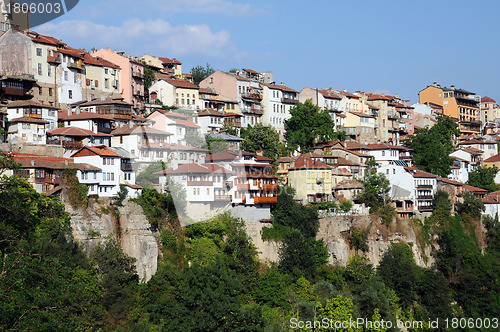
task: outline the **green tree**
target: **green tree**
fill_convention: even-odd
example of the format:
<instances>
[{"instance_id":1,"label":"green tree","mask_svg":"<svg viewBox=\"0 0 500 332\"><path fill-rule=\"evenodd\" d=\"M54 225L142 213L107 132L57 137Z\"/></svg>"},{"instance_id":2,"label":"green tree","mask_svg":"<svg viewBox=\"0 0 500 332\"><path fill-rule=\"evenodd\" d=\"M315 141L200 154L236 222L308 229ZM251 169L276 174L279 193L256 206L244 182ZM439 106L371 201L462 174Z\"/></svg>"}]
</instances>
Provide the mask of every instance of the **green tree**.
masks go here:
<instances>
[{"instance_id":1,"label":"green tree","mask_svg":"<svg viewBox=\"0 0 500 332\"><path fill-rule=\"evenodd\" d=\"M344 199L344 201L343 199L339 205L339 207L342 211L346 212L349 212L352 208L353 207L353 203L351 201Z\"/></svg>"},{"instance_id":2,"label":"green tree","mask_svg":"<svg viewBox=\"0 0 500 332\"><path fill-rule=\"evenodd\" d=\"M353 284L360 284L371 278L373 274L374 270L373 271L373 266L366 257L362 257L358 255L354 255L349 261L344 272L345 279Z\"/></svg>"},{"instance_id":3,"label":"green tree","mask_svg":"<svg viewBox=\"0 0 500 332\"><path fill-rule=\"evenodd\" d=\"M144 67L144 93L147 99L148 98L149 100L149 89L155 80L155 71L150 67L146 65ZM149 102L153 102L155 101L151 101Z\"/></svg>"},{"instance_id":4,"label":"green tree","mask_svg":"<svg viewBox=\"0 0 500 332\"><path fill-rule=\"evenodd\" d=\"M253 127L249 126L249 128L242 133L242 137L246 140L241 144L241 148L246 151L254 153L259 150L262 150L265 157L275 160L279 159L279 134L275 128L268 126L264 126L260 123Z\"/></svg>"},{"instance_id":5,"label":"green tree","mask_svg":"<svg viewBox=\"0 0 500 332\"><path fill-rule=\"evenodd\" d=\"M207 63L205 67L198 65L194 67L190 70L193 79L193 83L198 86L200 82L215 72L215 70Z\"/></svg>"},{"instance_id":6,"label":"green tree","mask_svg":"<svg viewBox=\"0 0 500 332\"><path fill-rule=\"evenodd\" d=\"M417 299L417 282L420 276L420 269L416 264L413 257L413 253L409 246L404 243L393 243L384 255L377 269L377 274L384 282L388 287L394 290L400 299L402 307L407 307Z\"/></svg>"},{"instance_id":7,"label":"green tree","mask_svg":"<svg viewBox=\"0 0 500 332\"><path fill-rule=\"evenodd\" d=\"M228 142L221 138L214 138L210 135L209 134L205 135L205 140L207 148L210 150L210 153L214 154L221 151L226 150L229 148Z\"/></svg>"},{"instance_id":8,"label":"green tree","mask_svg":"<svg viewBox=\"0 0 500 332\"><path fill-rule=\"evenodd\" d=\"M415 165L423 170L446 178L451 171L450 166L453 160L448 156L453 150L454 137L458 137L460 133L457 123L449 117L445 116L440 116L437 123L432 128L417 129L414 135L410 136L405 142L406 146L414 150L413 155Z\"/></svg>"},{"instance_id":9,"label":"green tree","mask_svg":"<svg viewBox=\"0 0 500 332\"><path fill-rule=\"evenodd\" d=\"M137 184L145 188L153 188L153 185L159 183L159 175L154 173L156 173L166 169L166 164L162 161L156 161L158 162L153 162L148 165L146 169L137 175L136 180Z\"/></svg>"},{"instance_id":10,"label":"green tree","mask_svg":"<svg viewBox=\"0 0 500 332\"><path fill-rule=\"evenodd\" d=\"M196 130L187 130L183 140L185 140L187 145L200 148L205 148L208 146L204 137L200 136Z\"/></svg>"},{"instance_id":11,"label":"green tree","mask_svg":"<svg viewBox=\"0 0 500 332\"><path fill-rule=\"evenodd\" d=\"M495 178L498 173L499 169L495 166L491 167L487 167L477 166L473 171L469 172L469 178L466 184L479 188L484 189L489 191L487 192L492 192L500 190L500 185L495 183Z\"/></svg>"},{"instance_id":12,"label":"green tree","mask_svg":"<svg viewBox=\"0 0 500 332\"><path fill-rule=\"evenodd\" d=\"M317 143L330 141L334 136L335 138L333 129L334 125L333 121L327 110L320 110L318 106L314 105L311 100L306 100L305 104L299 103L290 110L291 118L285 122L285 137L287 140L289 146L302 152L307 152Z\"/></svg>"},{"instance_id":13,"label":"green tree","mask_svg":"<svg viewBox=\"0 0 500 332\"><path fill-rule=\"evenodd\" d=\"M298 277L303 276L315 276L316 274L317 262L313 251L307 238L297 230L294 230L286 235L282 245L279 250L279 269L285 273L293 274Z\"/></svg>"},{"instance_id":14,"label":"green tree","mask_svg":"<svg viewBox=\"0 0 500 332\"><path fill-rule=\"evenodd\" d=\"M479 196L474 193L469 191L466 191L462 194L463 202L456 202L456 209L459 214L465 214L470 216L474 218L480 218L482 213L485 209L484 203L482 201Z\"/></svg>"},{"instance_id":15,"label":"green tree","mask_svg":"<svg viewBox=\"0 0 500 332\"><path fill-rule=\"evenodd\" d=\"M378 173L375 169L371 169L365 176L362 181L363 188L360 194L356 196L356 200L370 207L370 212L376 211L383 206L386 205L389 200L390 183L383 173Z\"/></svg>"}]
</instances>

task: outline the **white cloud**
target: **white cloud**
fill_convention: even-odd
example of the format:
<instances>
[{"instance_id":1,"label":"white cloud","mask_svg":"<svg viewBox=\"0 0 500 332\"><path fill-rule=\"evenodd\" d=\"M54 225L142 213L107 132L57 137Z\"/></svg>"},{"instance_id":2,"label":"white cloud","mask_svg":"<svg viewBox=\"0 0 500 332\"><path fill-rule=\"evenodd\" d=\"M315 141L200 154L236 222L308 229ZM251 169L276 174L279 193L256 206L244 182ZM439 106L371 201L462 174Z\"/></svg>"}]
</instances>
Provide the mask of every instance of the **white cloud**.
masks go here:
<instances>
[{"instance_id":1,"label":"white cloud","mask_svg":"<svg viewBox=\"0 0 500 332\"><path fill-rule=\"evenodd\" d=\"M174 26L162 19L150 20L143 21L138 19L132 19L124 22L121 26L109 26L95 23L85 20L69 20L44 24L38 28L38 32L58 38L70 46L78 48L110 48L128 52L138 55L145 53L152 53L172 57L177 57L189 55L198 55L216 57L223 57L235 49L229 32L224 30L213 32L208 25L184 25Z\"/></svg>"}]
</instances>

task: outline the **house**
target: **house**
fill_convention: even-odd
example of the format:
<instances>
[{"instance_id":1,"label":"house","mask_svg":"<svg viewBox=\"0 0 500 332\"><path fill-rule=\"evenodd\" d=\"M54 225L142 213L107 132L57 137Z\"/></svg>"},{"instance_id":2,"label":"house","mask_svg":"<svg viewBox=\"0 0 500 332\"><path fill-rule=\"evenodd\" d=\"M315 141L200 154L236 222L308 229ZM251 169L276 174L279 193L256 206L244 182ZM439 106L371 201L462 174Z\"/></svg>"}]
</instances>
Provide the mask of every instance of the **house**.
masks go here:
<instances>
[{"instance_id":1,"label":"house","mask_svg":"<svg viewBox=\"0 0 500 332\"><path fill-rule=\"evenodd\" d=\"M44 129L50 130L58 127L58 109L53 107L46 104L41 104L32 100L19 100L11 102L7 105L7 117L10 121L23 117L27 117L32 118L41 119L47 122L46 128Z\"/></svg>"},{"instance_id":2,"label":"house","mask_svg":"<svg viewBox=\"0 0 500 332\"><path fill-rule=\"evenodd\" d=\"M497 191L486 194L482 199L482 201L485 207L485 209L484 214L489 215L492 219L500 218L500 191Z\"/></svg>"},{"instance_id":3,"label":"house","mask_svg":"<svg viewBox=\"0 0 500 332\"><path fill-rule=\"evenodd\" d=\"M15 144L25 144L46 145L46 132L49 122L41 119L33 117L24 116L22 117L16 118L7 122L7 138L8 142Z\"/></svg>"},{"instance_id":4,"label":"house","mask_svg":"<svg viewBox=\"0 0 500 332\"><path fill-rule=\"evenodd\" d=\"M65 175L64 172L65 169L76 169L80 173L96 174L100 169L91 165L83 163L75 163L73 159L42 155L14 152L9 154L18 165L19 163L19 168L14 170L8 170L5 174L24 178L29 182L38 193L44 193L47 195L51 195L61 190L62 181ZM91 193L89 188L89 195Z\"/></svg>"},{"instance_id":5,"label":"house","mask_svg":"<svg viewBox=\"0 0 500 332\"><path fill-rule=\"evenodd\" d=\"M240 144L245 140L237 136L231 135L227 133L223 132L212 132L207 134L205 135L207 135L214 139L224 140L227 144L227 149L235 151L240 149Z\"/></svg>"},{"instance_id":6,"label":"house","mask_svg":"<svg viewBox=\"0 0 500 332\"><path fill-rule=\"evenodd\" d=\"M479 116L479 110L480 104L476 97L475 93L463 89L459 89L452 85L450 88L442 87L434 81L434 84L427 87L419 92L419 103L431 103L439 105L443 108L443 114L452 118L458 123L462 139L475 135L480 134L481 128L481 120Z\"/></svg>"},{"instance_id":7,"label":"house","mask_svg":"<svg viewBox=\"0 0 500 332\"><path fill-rule=\"evenodd\" d=\"M176 169L159 171L160 181L164 191L168 176L172 176L172 180L180 184L186 190L187 202L185 214L195 220L204 220L223 210L230 210L236 216L243 217L247 220L266 220L271 217L270 210L271 206L277 202L277 177L270 159L242 151L230 151L226 150L208 156L205 163L194 163L181 165Z\"/></svg>"},{"instance_id":8,"label":"house","mask_svg":"<svg viewBox=\"0 0 500 332\"><path fill-rule=\"evenodd\" d=\"M481 98L480 106L481 114L481 120L485 127L485 133L498 133L498 127L500 126L500 122L496 119L500 119L500 107L495 100L486 96Z\"/></svg>"},{"instance_id":9,"label":"house","mask_svg":"<svg viewBox=\"0 0 500 332\"><path fill-rule=\"evenodd\" d=\"M83 173L80 174L79 180L89 186L93 184L97 186L91 191L89 188L89 193L94 192L100 197L112 197L117 195L119 190L121 166L121 156L103 145L99 146L84 146L72 155L72 157L76 163L86 163L102 170L90 178ZM85 182L86 181L96 181L91 184Z\"/></svg>"},{"instance_id":10,"label":"house","mask_svg":"<svg viewBox=\"0 0 500 332\"><path fill-rule=\"evenodd\" d=\"M147 117L148 122L151 123L153 128L171 133L173 134L170 139L171 143L178 144L185 144L185 136L188 131L195 131L199 133L200 127L191 121L191 117L178 113L161 110L157 110L159 111L155 111Z\"/></svg>"},{"instance_id":11,"label":"house","mask_svg":"<svg viewBox=\"0 0 500 332\"><path fill-rule=\"evenodd\" d=\"M489 141L482 138L478 139L470 139L459 142L457 145L458 148L470 148L474 149L478 151L483 151L481 158L483 161L497 154L497 142L493 140Z\"/></svg>"},{"instance_id":12,"label":"house","mask_svg":"<svg viewBox=\"0 0 500 332\"><path fill-rule=\"evenodd\" d=\"M83 95L83 100L87 100L90 101L96 99L103 100L109 98L121 98L121 68L117 65L100 57L93 57L85 51L80 50L82 55L85 66L85 80L82 81Z\"/></svg>"},{"instance_id":13,"label":"house","mask_svg":"<svg viewBox=\"0 0 500 332\"><path fill-rule=\"evenodd\" d=\"M159 75L159 79L156 80L149 89L150 96L150 100L154 100L159 99L164 105L175 106L182 109L191 110L200 110L199 87L186 80L168 78L166 75Z\"/></svg>"},{"instance_id":14,"label":"house","mask_svg":"<svg viewBox=\"0 0 500 332\"><path fill-rule=\"evenodd\" d=\"M292 108L299 102L298 96L298 92L282 84L281 85L271 84L266 84L262 83L262 98L261 103L263 110L263 116L262 121L265 126L272 126L283 138L285 130L285 122L291 117L290 110Z\"/></svg>"},{"instance_id":15,"label":"house","mask_svg":"<svg viewBox=\"0 0 500 332\"><path fill-rule=\"evenodd\" d=\"M46 143L52 145L57 145L62 146L65 150L65 155L70 156L77 150L86 145L90 146L95 145L101 145L110 146L111 135L102 133L95 133L92 131L75 127L60 127L47 132L47 139Z\"/></svg>"},{"instance_id":16,"label":"house","mask_svg":"<svg viewBox=\"0 0 500 332\"><path fill-rule=\"evenodd\" d=\"M31 39L20 32L9 28L5 33L0 29L0 75L2 79L0 82L0 89L1 101L4 102L29 99L33 96L30 92L36 83L33 67L30 61L33 49ZM5 27L2 22L2 27Z\"/></svg>"},{"instance_id":17,"label":"house","mask_svg":"<svg viewBox=\"0 0 500 332\"><path fill-rule=\"evenodd\" d=\"M350 179L352 180L344 180L333 186L332 191L334 197L340 202L346 200L353 201L356 196L360 194L364 187L362 183L356 180Z\"/></svg>"},{"instance_id":18,"label":"house","mask_svg":"<svg viewBox=\"0 0 500 332\"><path fill-rule=\"evenodd\" d=\"M137 58L129 56L125 56L124 52L113 51L110 49L101 49L92 53L91 56L97 59L102 58L115 65L120 67L120 72L119 83L117 83L121 88L121 96L126 104L130 104L135 114L140 114L144 108L144 64Z\"/></svg>"},{"instance_id":19,"label":"house","mask_svg":"<svg viewBox=\"0 0 500 332\"><path fill-rule=\"evenodd\" d=\"M365 144L370 143L375 143L376 139L375 132L375 116L358 112L351 111L345 113L346 117L344 130L345 130L347 136L351 139Z\"/></svg>"},{"instance_id":20,"label":"house","mask_svg":"<svg viewBox=\"0 0 500 332\"><path fill-rule=\"evenodd\" d=\"M345 121L341 121L346 118L341 116L343 112L340 106L343 97L338 93L331 88L325 89L314 89L307 87L301 90L298 98L301 103L305 103L306 100L310 99L314 105L316 105L321 109L328 110L330 114L335 125L334 130L338 131L345 125Z\"/></svg>"},{"instance_id":21,"label":"house","mask_svg":"<svg viewBox=\"0 0 500 332\"><path fill-rule=\"evenodd\" d=\"M332 201L333 198L332 193L332 167L308 157L302 156L290 163L290 167L288 169L288 185L295 189L295 198L305 203L321 201Z\"/></svg>"},{"instance_id":22,"label":"house","mask_svg":"<svg viewBox=\"0 0 500 332\"><path fill-rule=\"evenodd\" d=\"M133 114L132 105L124 101L121 98L115 99L108 98L104 100L97 100L88 101L81 103L71 105L72 113L67 115L70 116L74 113L78 115L82 112L88 112L98 114L108 118L108 119L112 120L116 127L120 127L125 125L129 125L133 120Z\"/></svg>"},{"instance_id":23,"label":"house","mask_svg":"<svg viewBox=\"0 0 500 332\"><path fill-rule=\"evenodd\" d=\"M110 134L112 129L114 125L114 120L108 116L94 112L81 111L77 105L75 112L71 109L68 111L58 111L58 118L59 124L65 127L72 127L79 128L85 130L91 131L96 134L98 133L103 134Z\"/></svg>"}]
</instances>

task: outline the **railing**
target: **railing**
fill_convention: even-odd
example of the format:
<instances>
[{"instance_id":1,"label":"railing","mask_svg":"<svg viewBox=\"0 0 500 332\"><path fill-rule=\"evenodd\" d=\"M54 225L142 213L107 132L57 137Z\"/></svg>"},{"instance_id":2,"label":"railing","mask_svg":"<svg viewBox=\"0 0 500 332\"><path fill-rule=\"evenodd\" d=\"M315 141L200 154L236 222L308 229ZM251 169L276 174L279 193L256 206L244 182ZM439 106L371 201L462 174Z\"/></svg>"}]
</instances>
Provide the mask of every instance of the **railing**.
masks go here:
<instances>
[{"instance_id":1,"label":"railing","mask_svg":"<svg viewBox=\"0 0 500 332\"><path fill-rule=\"evenodd\" d=\"M417 185L417 189L431 189L434 187L431 185Z\"/></svg>"},{"instance_id":2,"label":"railing","mask_svg":"<svg viewBox=\"0 0 500 332\"><path fill-rule=\"evenodd\" d=\"M261 189L265 190L276 191L277 189L277 184L263 184L262 186L261 184Z\"/></svg>"},{"instance_id":3,"label":"railing","mask_svg":"<svg viewBox=\"0 0 500 332\"><path fill-rule=\"evenodd\" d=\"M138 71L133 71L132 74L132 76L139 77L139 78L143 78L144 76L144 74Z\"/></svg>"},{"instance_id":4,"label":"railing","mask_svg":"<svg viewBox=\"0 0 500 332\"><path fill-rule=\"evenodd\" d=\"M396 113L397 112L392 111L389 111L388 114L388 118L391 119L397 119L398 117Z\"/></svg>"},{"instance_id":5,"label":"railing","mask_svg":"<svg viewBox=\"0 0 500 332\"><path fill-rule=\"evenodd\" d=\"M80 141L63 141L62 144L63 147L67 149L78 149L82 147L82 142Z\"/></svg>"},{"instance_id":6,"label":"railing","mask_svg":"<svg viewBox=\"0 0 500 332\"><path fill-rule=\"evenodd\" d=\"M256 93L245 93L241 95L243 97L241 98L252 99L257 99L261 100L262 98L262 96L260 94Z\"/></svg>"},{"instance_id":7,"label":"railing","mask_svg":"<svg viewBox=\"0 0 500 332\"><path fill-rule=\"evenodd\" d=\"M424 212L428 212L433 211L433 207L431 206L418 206L418 211Z\"/></svg>"},{"instance_id":8,"label":"railing","mask_svg":"<svg viewBox=\"0 0 500 332\"><path fill-rule=\"evenodd\" d=\"M85 68L85 66L81 63L73 62L75 63L69 62L67 64L68 69L69 68L71 68L81 70Z\"/></svg>"},{"instance_id":9,"label":"railing","mask_svg":"<svg viewBox=\"0 0 500 332\"><path fill-rule=\"evenodd\" d=\"M268 203L272 204L273 203L277 203L277 197L253 197L254 201L255 204L259 204Z\"/></svg>"},{"instance_id":10,"label":"railing","mask_svg":"<svg viewBox=\"0 0 500 332\"><path fill-rule=\"evenodd\" d=\"M97 130L99 133L110 134L112 130L111 128L103 127L98 127Z\"/></svg>"},{"instance_id":11,"label":"railing","mask_svg":"<svg viewBox=\"0 0 500 332\"><path fill-rule=\"evenodd\" d=\"M422 200L432 200L433 198L433 196L431 195L419 195L418 194L417 199Z\"/></svg>"},{"instance_id":12,"label":"railing","mask_svg":"<svg viewBox=\"0 0 500 332\"><path fill-rule=\"evenodd\" d=\"M53 63L60 64L61 62L61 60L59 56L47 56L47 62L49 63Z\"/></svg>"},{"instance_id":13,"label":"railing","mask_svg":"<svg viewBox=\"0 0 500 332\"><path fill-rule=\"evenodd\" d=\"M298 99L288 98L281 98L281 102L284 103L292 104L296 104L300 101Z\"/></svg>"},{"instance_id":14,"label":"railing","mask_svg":"<svg viewBox=\"0 0 500 332\"><path fill-rule=\"evenodd\" d=\"M58 178L35 178L35 182L37 183L54 184L59 184L60 182Z\"/></svg>"},{"instance_id":15,"label":"railing","mask_svg":"<svg viewBox=\"0 0 500 332\"><path fill-rule=\"evenodd\" d=\"M124 171L132 171L133 169L132 164L130 163L121 163L121 170Z\"/></svg>"}]
</instances>

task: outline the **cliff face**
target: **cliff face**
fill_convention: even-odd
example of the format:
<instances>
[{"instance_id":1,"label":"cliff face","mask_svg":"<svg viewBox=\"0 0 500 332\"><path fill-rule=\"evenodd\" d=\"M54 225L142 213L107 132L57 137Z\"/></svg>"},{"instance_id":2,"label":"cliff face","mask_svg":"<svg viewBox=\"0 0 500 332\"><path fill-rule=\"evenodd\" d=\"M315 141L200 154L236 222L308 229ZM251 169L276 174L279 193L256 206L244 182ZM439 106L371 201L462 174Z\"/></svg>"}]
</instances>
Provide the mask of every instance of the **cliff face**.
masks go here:
<instances>
[{"instance_id":1,"label":"cliff face","mask_svg":"<svg viewBox=\"0 0 500 332\"><path fill-rule=\"evenodd\" d=\"M66 204L66 209L70 214L74 238L82 245L84 252L89 253L94 249L96 245L104 241L107 237L111 236L117 239L125 254L136 259L136 268L140 281L147 282L157 270L158 246L155 238L149 227L149 223L143 213L142 207L131 201L125 200L122 207L118 208L119 214L113 214L108 207L111 200L100 198L98 202L91 200L88 205L87 209L74 209L70 204Z\"/></svg>"},{"instance_id":2,"label":"cliff face","mask_svg":"<svg viewBox=\"0 0 500 332\"><path fill-rule=\"evenodd\" d=\"M418 238L418 231L415 226L410 224L409 221L394 221L390 227L386 227L376 220L372 220L369 216L339 216L328 218L320 219L320 227L316 237L325 241L329 254L329 264L345 266L350 258L356 254L355 250L351 249L349 243L349 232L355 227L362 230L369 229L366 243L369 250L365 253L358 252L359 254L367 257L374 266L377 266L386 250L390 247L391 243L407 243L411 245L415 260L418 265L424 267L430 267L434 261L431 255L432 246L428 244L424 246L419 245ZM246 222L247 228L247 232L256 246L259 252L259 256L262 261L272 261L277 262L279 259L278 253L279 243L272 241L263 241L261 237L261 231L263 227L272 227L270 223Z\"/></svg>"}]
</instances>

